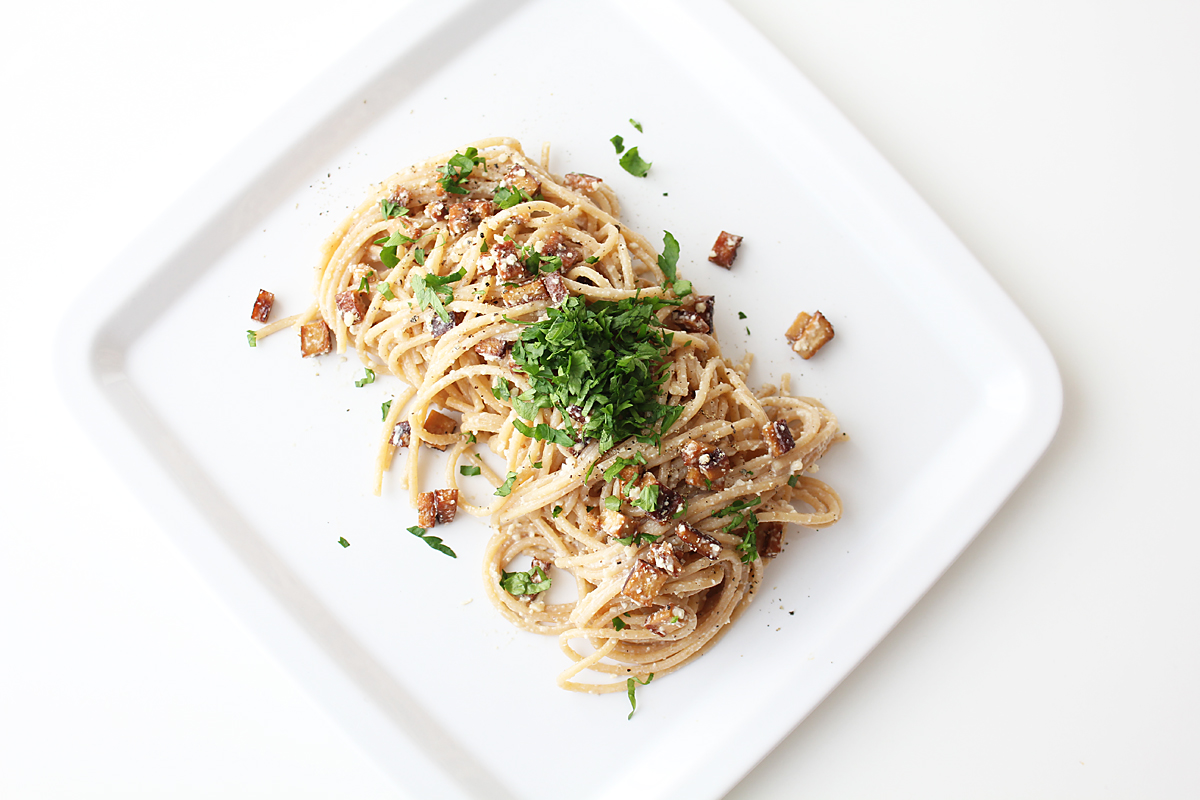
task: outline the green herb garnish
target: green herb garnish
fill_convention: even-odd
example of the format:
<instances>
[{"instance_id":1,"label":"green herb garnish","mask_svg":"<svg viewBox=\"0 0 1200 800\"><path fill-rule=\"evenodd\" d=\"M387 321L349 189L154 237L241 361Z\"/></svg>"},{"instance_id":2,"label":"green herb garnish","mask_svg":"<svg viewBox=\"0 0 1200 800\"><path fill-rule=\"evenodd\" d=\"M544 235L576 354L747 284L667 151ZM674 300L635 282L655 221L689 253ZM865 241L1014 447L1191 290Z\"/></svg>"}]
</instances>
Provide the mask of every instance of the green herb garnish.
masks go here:
<instances>
[{"instance_id":1,"label":"green herb garnish","mask_svg":"<svg viewBox=\"0 0 1200 800\"><path fill-rule=\"evenodd\" d=\"M682 412L683 406L660 403L659 388L666 378L665 357L674 334L663 331L654 312L678 302L655 297L638 297L588 303L580 296L570 296L560 306L546 309L547 319L526 326L511 355L530 380L531 403L551 405L569 417L567 409L577 405L585 420L577 434L599 440L602 453L632 435L642 442L656 445Z\"/></svg>"},{"instance_id":2,"label":"green herb garnish","mask_svg":"<svg viewBox=\"0 0 1200 800\"><path fill-rule=\"evenodd\" d=\"M343 537L339 537L338 542L344 548L350 547L350 543Z\"/></svg>"},{"instance_id":3,"label":"green herb garnish","mask_svg":"<svg viewBox=\"0 0 1200 800\"><path fill-rule=\"evenodd\" d=\"M375 372L369 368L365 370L364 377L355 381L355 386L361 388L367 385L375 382L376 376Z\"/></svg>"},{"instance_id":4,"label":"green herb garnish","mask_svg":"<svg viewBox=\"0 0 1200 800\"><path fill-rule=\"evenodd\" d=\"M637 146L628 150L619 160L620 166L625 169L628 173L637 177L645 177L653 163L647 162L640 157Z\"/></svg>"},{"instance_id":5,"label":"green herb garnish","mask_svg":"<svg viewBox=\"0 0 1200 800\"><path fill-rule=\"evenodd\" d=\"M253 348L257 346L257 333L253 330L247 330L246 333L247 339L249 346Z\"/></svg>"},{"instance_id":6,"label":"green herb garnish","mask_svg":"<svg viewBox=\"0 0 1200 800\"><path fill-rule=\"evenodd\" d=\"M444 304L453 301L453 290L448 284L464 277L465 269L460 267L456 272L446 276L440 276L418 273L413 274L412 283L417 301L420 308L433 308L435 312L444 322L449 322L451 318ZM414 252L423 252L420 247ZM422 256L419 262L423 264L424 260Z\"/></svg>"},{"instance_id":7,"label":"green herb garnish","mask_svg":"<svg viewBox=\"0 0 1200 800\"><path fill-rule=\"evenodd\" d=\"M409 209L400 203L390 199L384 199L380 201L380 210L384 219L389 219L393 217L404 216L409 215Z\"/></svg>"},{"instance_id":8,"label":"green herb garnish","mask_svg":"<svg viewBox=\"0 0 1200 800\"><path fill-rule=\"evenodd\" d=\"M630 117L629 122L634 128L640 132L644 132L641 123L634 119Z\"/></svg>"},{"instance_id":9,"label":"green herb garnish","mask_svg":"<svg viewBox=\"0 0 1200 800\"><path fill-rule=\"evenodd\" d=\"M621 499L615 495L610 495L604 499L604 504L607 510L618 511L621 506Z\"/></svg>"},{"instance_id":10,"label":"green herb garnish","mask_svg":"<svg viewBox=\"0 0 1200 800\"><path fill-rule=\"evenodd\" d=\"M500 209L508 209L522 202L527 202L533 199L528 193L521 189L516 187L504 187L502 186L497 188L493 195L493 200Z\"/></svg>"},{"instance_id":11,"label":"green herb garnish","mask_svg":"<svg viewBox=\"0 0 1200 800\"><path fill-rule=\"evenodd\" d=\"M563 509L562 505L556 505L552 511L552 518L556 518L562 513Z\"/></svg>"},{"instance_id":12,"label":"green herb garnish","mask_svg":"<svg viewBox=\"0 0 1200 800\"><path fill-rule=\"evenodd\" d=\"M555 429L545 423L538 423L533 427L526 424L519 419L513 419L513 426L524 435L536 440L547 441L565 447L569 447L575 444L575 440L570 432L566 430Z\"/></svg>"},{"instance_id":13,"label":"green herb garnish","mask_svg":"<svg viewBox=\"0 0 1200 800\"><path fill-rule=\"evenodd\" d=\"M396 266L400 260L397 254L398 246L411 244L416 241L398 230L387 237L375 240L374 244L381 245L380 259L384 265L390 269Z\"/></svg>"},{"instance_id":14,"label":"green herb garnish","mask_svg":"<svg viewBox=\"0 0 1200 800\"><path fill-rule=\"evenodd\" d=\"M614 147L617 154L623 153L625 148L624 149L623 137L619 135L614 135L610 140Z\"/></svg>"},{"instance_id":15,"label":"green herb garnish","mask_svg":"<svg viewBox=\"0 0 1200 800\"><path fill-rule=\"evenodd\" d=\"M660 269L669 282L674 283L676 279L676 268L680 250L678 242L669 231L664 231L663 252L658 258L657 262Z\"/></svg>"},{"instance_id":16,"label":"green herb garnish","mask_svg":"<svg viewBox=\"0 0 1200 800\"><path fill-rule=\"evenodd\" d=\"M449 546L445 545L442 539L436 536L426 534L426 529L416 526L406 529L411 533L424 541L428 546L453 558L456 558L456 554Z\"/></svg>"},{"instance_id":17,"label":"green herb garnish","mask_svg":"<svg viewBox=\"0 0 1200 800\"><path fill-rule=\"evenodd\" d=\"M499 586L514 596L527 595L533 595L548 590L551 586L552 582L539 565L526 572L502 572L502 578Z\"/></svg>"},{"instance_id":18,"label":"green herb garnish","mask_svg":"<svg viewBox=\"0 0 1200 800\"><path fill-rule=\"evenodd\" d=\"M624 468L630 466L637 466L647 464L644 456L640 453L636 453L634 456L629 458L619 457L604 471L603 475L605 482L610 481L617 477Z\"/></svg>"},{"instance_id":19,"label":"green herb garnish","mask_svg":"<svg viewBox=\"0 0 1200 800\"><path fill-rule=\"evenodd\" d=\"M795 488L798 482L798 476L794 474L789 477L787 482L790 487Z\"/></svg>"},{"instance_id":20,"label":"green herb garnish","mask_svg":"<svg viewBox=\"0 0 1200 800\"><path fill-rule=\"evenodd\" d=\"M422 247L416 247L413 252L414 261L420 266L425 266L426 252Z\"/></svg>"},{"instance_id":21,"label":"green herb garnish","mask_svg":"<svg viewBox=\"0 0 1200 800\"><path fill-rule=\"evenodd\" d=\"M743 537L743 541L735 547L742 552L741 561L745 563L751 563L759 557L756 547L756 530L758 523L758 517L748 510L761 502L761 497L755 497L752 501L738 500L721 510L713 513L712 517L732 516L732 521L722 529L726 534L745 525L747 530Z\"/></svg>"},{"instance_id":22,"label":"green herb garnish","mask_svg":"<svg viewBox=\"0 0 1200 800\"><path fill-rule=\"evenodd\" d=\"M363 275L360 281L358 289L359 292L365 292L369 291L369 284L367 276Z\"/></svg>"},{"instance_id":23,"label":"green herb garnish","mask_svg":"<svg viewBox=\"0 0 1200 800\"><path fill-rule=\"evenodd\" d=\"M627 622L626 624L619 616L612 619L612 625L616 631L620 631L627 627Z\"/></svg>"},{"instance_id":24,"label":"green herb garnish","mask_svg":"<svg viewBox=\"0 0 1200 800\"><path fill-rule=\"evenodd\" d=\"M510 494L517 476L517 472L509 472L504 482L496 490L494 494L497 496L505 497Z\"/></svg>"},{"instance_id":25,"label":"green herb garnish","mask_svg":"<svg viewBox=\"0 0 1200 800\"><path fill-rule=\"evenodd\" d=\"M388 300L394 300L395 296L391 289L389 282L384 282L380 284L380 291L383 297Z\"/></svg>"},{"instance_id":26,"label":"green herb garnish","mask_svg":"<svg viewBox=\"0 0 1200 800\"><path fill-rule=\"evenodd\" d=\"M468 193L466 188L460 185L462 180L468 177L474 170L476 166L485 163L485 159L478 155L477 149L469 146L463 154L457 153L449 159L446 165L438 167L437 171L443 176L437 180L445 192L463 195Z\"/></svg>"},{"instance_id":27,"label":"green herb garnish","mask_svg":"<svg viewBox=\"0 0 1200 800\"><path fill-rule=\"evenodd\" d=\"M477 476L481 474L481 468L477 466L460 466L460 474L464 476Z\"/></svg>"},{"instance_id":28,"label":"green herb garnish","mask_svg":"<svg viewBox=\"0 0 1200 800\"><path fill-rule=\"evenodd\" d=\"M743 312L739 311L738 314L738 318L741 320L747 319L747 315Z\"/></svg>"},{"instance_id":29,"label":"green herb garnish","mask_svg":"<svg viewBox=\"0 0 1200 800\"><path fill-rule=\"evenodd\" d=\"M630 536L619 538L614 540L625 546L634 545L639 545L645 543L652 543L658 540L661 536L642 532L638 532Z\"/></svg>"},{"instance_id":30,"label":"green herb garnish","mask_svg":"<svg viewBox=\"0 0 1200 800\"><path fill-rule=\"evenodd\" d=\"M636 709L635 687L639 684L644 686L649 684L654 677L654 673L650 673L644 682L634 676L627 679L627 694L631 707L631 711L626 719L631 719Z\"/></svg>"},{"instance_id":31,"label":"green herb garnish","mask_svg":"<svg viewBox=\"0 0 1200 800\"><path fill-rule=\"evenodd\" d=\"M393 401L389 400L381 403L381 408L382 420L386 421L389 411Z\"/></svg>"}]
</instances>

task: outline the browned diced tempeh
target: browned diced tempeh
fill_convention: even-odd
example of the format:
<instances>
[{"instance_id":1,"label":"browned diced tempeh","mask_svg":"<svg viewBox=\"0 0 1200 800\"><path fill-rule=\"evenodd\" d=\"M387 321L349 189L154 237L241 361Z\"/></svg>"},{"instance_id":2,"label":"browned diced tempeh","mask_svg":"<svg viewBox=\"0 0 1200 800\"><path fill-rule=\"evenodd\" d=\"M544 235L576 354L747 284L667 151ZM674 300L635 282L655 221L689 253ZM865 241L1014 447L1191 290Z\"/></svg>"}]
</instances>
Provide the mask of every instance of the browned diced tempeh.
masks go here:
<instances>
[{"instance_id":1,"label":"browned diced tempeh","mask_svg":"<svg viewBox=\"0 0 1200 800\"><path fill-rule=\"evenodd\" d=\"M632 498L632 491L641 474L639 468L634 465L627 465L618 474L614 483L613 494L623 499L628 500Z\"/></svg>"},{"instance_id":2,"label":"browned diced tempeh","mask_svg":"<svg viewBox=\"0 0 1200 800\"><path fill-rule=\"evenodd\" d=\"M718 541L712 537L698 530L687 522L681 522L676 526L675 534L685 548L702 556L715 560L720 557L721 547Z\"/></svg>"},{"instance_id":3,"label":"browned diced tempeh","mask_svg":"<svg viewBox=\"0 0 1200 800\"><path fill-rule=\"evenodd\" d=\"M449 210L449 206L443 199L438 199L427 204L424 209L425 214L432 220L437 221L445 219Z\"/></svg>"},{"instance_id":4,"label":"browned diced tempeh","mask_svg":"<svg viewBox=\"0 0 1200 800\"><path fill-rule=\"evenodd\" d=\"M483 219L496 213L496 206L490 200L468 200L454 203L449 207L447 216L449 232L455 236L461 236L473 227L477 226Z\"/></svg>"},{"instance_id":5,"label":"browned diced tempeh","mask_svg":"<svg viewBox=\"0 0 1200 800\"><path fill-rule=\"evenodd\" d=\"M650 512L651 516L661 522L668 522L682 509L684 501L680 495L664 485L660 484L656 509Z\"/></svg>"},{"instance_id":6,"label":"browned diced tempeh","mask_svg":"<svg viewBox=\"0 0 1200 800\"><path fill-rule=\"evenodd\" d=\"M597 530L603 535L611 539L623 538L627 533L630 521L628 517L620 512L604 507L598 511Z\"/></svg>"},{"instance_id":7,"label":"browned diced tempeh","mask_svg":"<svg viewBox=\"0 0 1200 800\"><path fill-rule=\"evenodd\" d=\"M779 555L782 551L784 540L785 522L765 522L758 524L756 531L756 548L761 558L765 560Z\"/></svg>"},{"instance_id":8,"label":"browned diced tempeh","mask_svg":"<svg viewBox=\"0 0 1200 800\"><path fill-rule=\"evenodd\" d=\"M730 268L736 256L743 237L722 231L714 244L708 260L726 269Z\"/></svg>"},{"instance_id":9,"label":"browned diced tempeh","mask_svg":"<svg viewBox=\"0 0 1200 800\"><path fill-rule=\"evenodd\" d=\"M731 468L731 463L721 449L713 445L695 440L689 440L681 447L681 456L688 469L686 480L688 484L700 488L718 489L724 487L724 478Z\"/></svg>"},{"instance_id":10,"label":"browned diced tempeh","mask_svg":"<svg viewBox=\"0 0 1200 800\"><path fill-rule=\"evenodd\" d=\"M432 311L426 321L426 327L431 336L435 338L439 338L461 322L465 316L465 312L448 312L450 317L448 321L444 320L436 312Z\"/></svg>"},{"instance_id":11,"label":"browned diced tempeh","mask_svg":"<svg viewBox=\"0 0 1200 800\"><path fill-rule=\"evenodd\" d=\"M641 605L649 605L658 594L667 581L669 576L663 571L648 562L638 559L635 563L620 593L625 595Z\"/></svg>"},{"instance_id":12,"label":"browned diced tempeh","mask_svg":"<svg viewBox=\"0 0 1200 800\"><path fill-rule=\"evenodd\" d=\"M488 361L497 361L503 358L507 353L512 344L510 341L494 337L489 337L478 342L473 348L474 352L483 358Z\"/></svg>"},{"instance_id":13,"label":"browned diced tempeh","mask_svg":"<svg viewBox=\"0 0 1200 800\"><path fill-rule=\"evenodd\" d=\"M678 576L682 569L679 559L668 542L661 540L649 545L641 558L671 576Z\"/></svg>"},{"instance_id":14,"label":"browned diced tempeh","mask_svg":"<svg viewBox=\"0 0 1200 800\"><path fill-rule=\"evenodd\" d=\"M537 195L540 189L540 184L536 177L523 165L516 164L499 181L499 185L520 190L530 197Z\"/></svg>"},{"instance_id":15,"label":"browned diced tempeh","mask_svg":"<svg viewBox=\"0 0 1200 800\"><path fill-rule=\"evenodd\" d=\"M701 315L694 311L686 308L675 308L670 314L668 319L672 327L678 330L694 333L710 333L712 327Z\"/></svg>"},{"instance_id":16,"label":"browned diced tempeh","mask_svg":"<svg viewBox=\"0 0 1200 800\"><path fill-rule=\"evenodd\" d=\"M709 331L714 330L714 296L697 295L693 295L692 300L691 310L700 317L707 326Z\"/></svg>"},{"instance_id":17,"label":"browned diced tempeh","mask_svg":"<svg viewBox=\"0 0 1200 800\"><path fill-rule=\"evenodd\" d=\"M349 289L338 293L336 297L336 306L345 325L350 326L356 325L362 321L368 304L366 293Z\"/></svg>"},{"instance_id":18,"label":"browned diced tempeh","mask_svg":"<svg viewBox=\"0 0 1200 800\"><path fill-rule=\"evenodd\" d=\"M417 512L418 526L427 529L434 527L436 523L436 507L435 492L430 491L419 493L417 501Z\"/></svg>"},{"instance_id":19,"label":"browned diced tempeh","mask_svg":"<svg viewBox=\"0 0 1200 800\"><path fill-rule=\"evenodd\" d=\"M561 233L555 232L536 244L534 249L542 256L546 258L561 258L564 269L569 270L581 261L583 257L578 247Z\"/></svg>"},{"instance_id":20,"label":"browned diced tempeh","mask_svg":"<svg viewBox=\"0 0 1200 800\"><path fill-rule=\"evenodd\" d=\"M267 322L273 306L274 294L265 290L260 290L253 305L251 319L258 322L263 323Z\"/></svg>"},{"instance_id":21,"label":"browned diced tempeh","mask_svg":"<svg viewBox=\"0 0 1200 800\"><path fill-rule=\"evenodd\" d=\"M393 202L407 209L411 212L412 199L409 190L403 187L397 187L393 192L389 199Z\"/></svg>"},{"instance_id":22,"label":"browned diced tempeh","mask_svg":"<svg viewBox=\"0 0 1200 800\"><path fill-rule=\"evenodd\" d=\"M430 409L425 421L424 425L426 432L433 434L449 434L454 432L456 425L454 419L442 414L435 409ZM441 451L445 450L447 445L425 442L428 446Z\"/></svg>"},{"instance_id":23,"label":"browned diced tempeh","mask_svg":"<svg viewBox=\"0 0 1200 800\"><path fill-rule=\"evenodd\" d=\"M551 302L556 306L560 304L570 295L561 274L557 272L551 272L541 276L541 281Z\"/></svg>"},{"instance_id":24,"label":"browned diced tempeh","mask_svg":"<svg viewBox=\"0 0 1200 800\"><path fill-rule=\"evenodd\" d=\"M488 271L494 268L501 283L524 283L529 277L525 265L521 259L516 245L511 241L494 242L487 255L481 259L481 264L486 263Z\"/></svg>"},{"instance_id":25,"label":"browned diced tempeh","mask_svg":"<svg viewBox=\"0 0 1200 800\"><path fill-rule=\"evenodd\" d=\"M769 452L773 457L778 458L794 448L795 444L793 436L789 427L784 420L775 420L764 426L762 430L764 440L768 447Z\"/></svg>"},{"instance_id":26,"label":"browned diced tempeh","mask_svg":"<svg viewBox=\"0 0 1200 800\"><path fill-rule=\"evenodd\" d=\"M564 177L564 183L570 188L578 192L587 193L593 192L603 179L588 174L580 173L567 173Z\"/></svg>"},{"instance_id":27,"label":"browned diced tempeh","mask_svg":"<svg viewBox=\"0 0 1200 800\"><path fill-rule=\"evenodd\" d=\"M806 312L801 312L785 333L785 337L794 351L806 360L812 357L816 352L833 338L834 330L832 326L819 310L814 315L810 315Z\"/></svg>"},{"instance_id":28,"label":"browned diced tempeh","mask_svg":"<svg viewBox=\"0 0 1200 800\"><path fill-rule=\"evenodd\" d=\"M406 421L396 422L389 440L391 445L395 447L406 447L410 445L411 429L411 424Z\"/></svg>"},{"instance_id":29,"label":"browned diced tempeh","mask_svg":"<svg viewBox=\"0 0 1200 800\"><path fill-rule=\"evenodd\" d=\"M322 355L331 351L333 343L331 332L327 324L322 320L316 320L300 326L300 342L302 356L309 357Z\"/></svg>"},{"instance_id":30,"label":"browned diced tempeh","mask_svg":"<svg viewBox=\"0 0 1200 800\"><path fill-rule=\"evenodd\" d=\"M661 607L649 616L644 624L645 628L656 636L664 637L685 627L688 612L683 606L676 604Z\"/></svg>"},{"instance_id":31,"label":"browned diced tempeh","mask_svg":"<svg viewBox=\"0 0 1200 800\"><path fill-rule=\"evenodd\" d=\"M535 301L549 300L549 296L544 283L539 280L535 280L521 285L506 288L502 293L502 301L507 307L512 307Z\"/></svg>"},{"instance_id":32,"label":"browned diced tempeh","mask_svg":"<svg viewBox=\"0 0 1200 800\"><path fill-rule=\"evenodd\" d=\"M434 491L434 512L436 523L443 524L452 522L456 514L459 494L457 489L439 489Z\"/></svg>"}]
</instances>

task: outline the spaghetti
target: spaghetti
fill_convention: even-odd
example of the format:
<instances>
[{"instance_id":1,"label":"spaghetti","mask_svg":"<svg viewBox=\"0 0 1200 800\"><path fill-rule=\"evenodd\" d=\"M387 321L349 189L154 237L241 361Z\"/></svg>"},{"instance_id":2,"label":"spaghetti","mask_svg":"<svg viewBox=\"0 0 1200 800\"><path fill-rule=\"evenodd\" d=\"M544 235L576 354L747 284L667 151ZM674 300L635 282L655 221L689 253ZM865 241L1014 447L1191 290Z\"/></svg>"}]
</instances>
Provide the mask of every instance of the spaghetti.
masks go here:
<instances>
[{"instance_id":1,"label":"spaghetti","mask_svg":"<svg viewBox=\"0 0 1200 800\"><path fill-rule=\"evenodd\" d=\"M418 466L430 447L448 449L444 486L457 491L461 463L499 488L489 504L460 503L472 515L490 517L495 530L484 552L483 579L490 601L514 626L558 638L569 665L557 681L565 689L598 693L625 690L627 677L664 676L705 652L754 599L766 560L779 553L787 522L817 529L836 522L842 511L837 493L811 475L816 461L840 435L836 418L817 400L791 395L786 375L780 385L753 392L745 382L750 360L735 365L724 358L712 330L712 298L692 294L646 239L620 224L618 197L600 179L585 175L552 176L546 152L531 161L516 140L496 138L432 158L386 180L326 241L315 277L316 304L307 312L260 329L259 338L283 327L325 323L338 353L352 347L370 370L385 370L404 384L386 413L375 466L375 490L405 443L404 481L415 507L421 494ZM639 369L653 396L638 433L614 441L603 414L613 414L616 379L573 401L547 391L537 368L562 330L607 313L617 325L632 308L648 320L657 355L621 362ZM555 369L566 385L573 369L586 378L585 336ZM544 586L573 577L577 599L552 603ZM475 453L484 444L506 461L506 476L493 471ZM458 416L458 433L431 423L439 409ZM513 583L513 564L532 564L520 582ZM602 345L591 358L601 359L616 346Z\"/></svg>"}]
</instances>

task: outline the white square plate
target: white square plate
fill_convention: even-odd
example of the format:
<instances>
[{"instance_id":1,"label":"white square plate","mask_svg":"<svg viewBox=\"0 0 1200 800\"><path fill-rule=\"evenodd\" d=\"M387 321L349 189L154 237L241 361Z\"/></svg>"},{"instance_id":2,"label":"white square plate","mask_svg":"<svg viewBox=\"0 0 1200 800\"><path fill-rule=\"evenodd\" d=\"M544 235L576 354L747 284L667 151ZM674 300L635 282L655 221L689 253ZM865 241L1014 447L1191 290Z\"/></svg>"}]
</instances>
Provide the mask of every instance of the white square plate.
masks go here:
<instances>
[{"instance_id":1,"label":"white square plate","mask_svg":"<svg viewBox=\"0 0 1200 800\"><path fill-rule=\"evenodd\" d=\"M718 798L810 712L916 602L991 517L1048 445L1059 420L1062 387L1049 353L1030 325L944 225L821 96L746 23L718 2L459 1L408 9L277 116L141 238L87 294L59 338L58 371L68 400L161 522L282 660L361 744L418 797ZM445 559L405 532L416 520L393 476L379 499L369 489L381 404L397 387L389 377L355 389L363 370L354 358L303 359L287 333L247 347L248 309L259 288L275 291L277 316L304 309L318 244L373 183L425 156L493 135L516 136L532 154L552 141L551 170L599 174L618 191L627 222L655 242L668 229L682 242L681 275L717 299L717 327L727 354L755 353L754 386L791 372L796 390L825 400L853 438L823 459L821 476L843 494L845 519L825 532L793 532L753 607L712 652L672 677L641 689L632 721L624 695L582 696L558 691L552 678L565 664L554 639L514 632L482 597L479 561L488 530L470 519L439 532L460 556ZM837 328L837 338L810 363L793 356L781 335L798 311L820 308ZM737 262L728 273L705 261L710 245L722 228L746 237ZM654 165L644 180L623 173L608 139L618 133Z\"/></svg>"}]
</instances>

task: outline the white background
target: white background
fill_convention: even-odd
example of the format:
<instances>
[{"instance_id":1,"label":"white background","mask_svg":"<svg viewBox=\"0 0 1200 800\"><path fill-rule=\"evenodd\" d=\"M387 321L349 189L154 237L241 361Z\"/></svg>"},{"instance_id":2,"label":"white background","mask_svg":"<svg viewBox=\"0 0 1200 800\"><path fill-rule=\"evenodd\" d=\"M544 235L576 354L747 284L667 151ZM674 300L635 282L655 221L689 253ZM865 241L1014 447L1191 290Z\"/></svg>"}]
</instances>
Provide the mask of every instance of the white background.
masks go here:
<instances>
[{"instance_id":1,"label":"white background","mask_svg":"<svg viewBox=\"0 0 1200 800\"><path fill-rule=\"evenodd\" d=\"M1200 525L1193 514L1200 430L1200 4L1185 2L883 2L734 0L733 4L830 98L936 210L1031 319L1057 358L1066 394L1061 428L1045 457L971 547L891 636L728 797L1185 797L1200 794ZM174 4L124 1L9 7L0 30L0 222L5 248L0 267L8 367L0 388L0 797L397 797L404 796L261 647L137 504L65 409L50 373L50 343L69 301L161 212L282 104L393 14L396 4L370 0Z\"/></svg>"}]
</instances>

